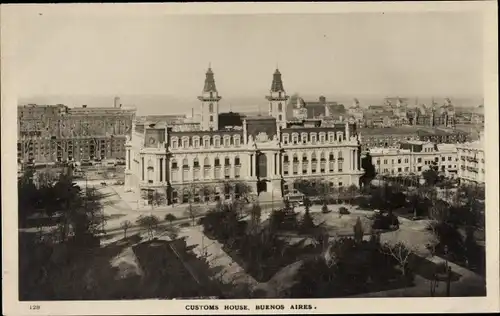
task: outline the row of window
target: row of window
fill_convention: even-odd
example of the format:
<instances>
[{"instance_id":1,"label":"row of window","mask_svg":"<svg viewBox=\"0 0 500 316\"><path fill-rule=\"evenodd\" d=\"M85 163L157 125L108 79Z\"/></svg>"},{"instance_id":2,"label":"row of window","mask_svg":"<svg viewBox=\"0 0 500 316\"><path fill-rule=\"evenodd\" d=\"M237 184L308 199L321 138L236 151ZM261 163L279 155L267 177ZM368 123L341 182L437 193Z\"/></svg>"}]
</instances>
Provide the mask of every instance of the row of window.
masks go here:
<instances>
[{"instance_id":1,"label":"row of window","mask_svg":"<svg viewBox=\"0 0 500 316\"><path fill-rule=\"evenodd\" d=\"M326 156L324 152L320 152L319 157L321 161L326 161ZM329 154L329 161L335 161L335 155L332 151ZM285 163L290 161L288 160L290 159L288 154L284 154L283 156L283 160ZM337 152L337 157L340 161L343 160L343 155L341 151ZM311 155L311 159L312 161L316 161L317 160L317 156L315 152L314 151ZM292 154L292 158L293 162L298 162L298 156L295 152L295 154ZM307 161L309 157L305 156L302 156L302 161Z\"/></svg>"},{"instance_id":2,"label":"row of window","mask_svg":"<svg viewBox=\"0 0 500 316\"><path fill-rule=\"evenodd\" d=\"M283 145L284 144L286 145L290 143L296 145L300 143L305 144L310 143L314 144L318 142L320 143L324 143L327 141L331 143L335 141L344 140L344 132L328 132L328 134L324 133L309 133L305 133L300 133L300 139L299 137L299 133L292 133L291 135L287 133L282 134Z\"/></svg>"},{"instance_id":3,"label":"row of window","mask_svg":"<svg viewBox=\"0 0 500 316\"><path fill-rule=\"evenodd\" d=\"M397 159L397 164L401 164L403 161L402 157ZM377 158L376 162L377 166L381 164L381 160ZM404 163L409 163L409 158L404 158ZM417 163L422 163L422 158L417 158ZM384 165L388 164L388 159L384 159L383 162ZM453 157L449 156L447 158L448 161L452 161L453 159ZM435 162L439 162L439 157L435 157L434 160ZM444 157L441 157L441 161L446 161L446 157L442 156ZM395 159L391 159L391 164L395 164ZM430 163L430 161L426 159L424 163L426 164ZM455 161L458 161L458 158L455 158Z\"/></svg>"},{"instance_id":4,"label":"row of window","mask_svg":"<svg viewBox=\"0 0 500 316\"><path fill-rule=\"evenodd\" d=\"M207 149L213 146L217 148L221 146L221 137L217 135L212 137L208 136L203 136L202 140L199 136L189 137L183 137L179 140L176 136L171 138L171 148L174 149L181 148L186 149L191 148L200 148L200 145ZM241 143L241 136L237 135L229 136L231 135L226 135L222 137L222 143L224 147L231 147L229 146L239 147Z\"/></svg>"},{"instance_id":5,"label":"row of window","mask_svg":"<svg viewBox=\"0 0 500 316\"><path fill-rule=\"evenodd\" d=\"M204 179L231 179L231 168L227 167L222 169L220 168L216 168L213 170L210 168L205 168L201 170L197 168L194 169L192 175L192 179L190 178L190 174L188 169L183 169L181 172L176 169L172 170L171 175L171 181L175 183L178 182L183 182L191 180L195 181L202 180L202 174ZM233 169L234 171L234 179L240 179L240 169L241 168L237 167ZM182 178L178 177L182 175Z\"/></svg>"},{"instance_id":6,"label":"row of window","mask_svg":"<svg viewBox=\"0 0 500 316\"><path fill-rule=\"evenodd\" d=\"M190 166L187 158L182 159L182 168L184 169L188 169L192 166ZM204 158L203 166L206 168L210 168L211 166L210 159L207 157ZM198 158L194 158L192 167L196 168L200 168L200 162ZM171 166L172 169L175 169L180 168L176 159L172 159ZM231 160L229 157L225 157L224 160L224 166L231 166ZM239 166L241 165L240 158L235 156L234 161L234 166ZM215 158L214 161L214 166L217 167L221 166L221 162L220 158Z\"/></svg>"},{"instance_id":7,"label":"row of window","mask_svg":"<svg viewBox=\"0 0 500 316\"><path fill-rule=\"evenodd\" d=\"M287 175L291 174L295 175L302 174L309 174L308 169L309 165L304 163L300 169L298 163L293 163L291 169L289 164L285 163L283 167L283 175ZM311 165L311 174L318 174L316 173L324 174L328 172L331 173L335 172L334 168L335 164L332 160L328 164L328 170L325 162L320 163L318 169L318 164L313 162ZM343 161L338 161L337 166L337 172L343 172Z\"/></svg>"}]
</instances>

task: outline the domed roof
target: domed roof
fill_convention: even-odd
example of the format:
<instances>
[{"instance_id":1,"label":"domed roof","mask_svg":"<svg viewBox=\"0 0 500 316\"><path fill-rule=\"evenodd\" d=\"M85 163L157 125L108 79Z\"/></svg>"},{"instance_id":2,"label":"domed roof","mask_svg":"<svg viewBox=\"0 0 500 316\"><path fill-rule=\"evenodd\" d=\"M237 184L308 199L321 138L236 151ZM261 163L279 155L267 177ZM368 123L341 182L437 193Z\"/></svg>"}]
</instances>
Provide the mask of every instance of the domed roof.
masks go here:
<instances>
[{"instance_id":1,"label":"domed roof","mask_svg":"<svg viewBox=\"0 0 500 316\"><path fill-rule=\"evenodd\" d=\"M289 104L293 106L293 108L298 108L296 109L304 108L306 107L306 103L305 103L304 99L297 94L294 94L294 95L290 97Z\"/></svg>"}]
</instances>

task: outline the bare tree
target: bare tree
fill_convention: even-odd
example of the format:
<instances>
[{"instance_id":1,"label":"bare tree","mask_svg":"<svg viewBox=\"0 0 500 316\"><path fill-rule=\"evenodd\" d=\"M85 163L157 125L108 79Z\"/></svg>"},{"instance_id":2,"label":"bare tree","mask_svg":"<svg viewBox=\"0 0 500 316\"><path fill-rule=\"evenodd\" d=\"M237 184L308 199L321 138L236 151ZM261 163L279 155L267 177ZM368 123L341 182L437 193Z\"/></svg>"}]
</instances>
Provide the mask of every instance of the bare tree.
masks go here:
<instances>
[{"instance_id":1,"label":"bare tree","mask_svg":"<svg viewBox=\"0 0 500 316\"><path fill-rule=\"evenodd\" d=\"M125 220L120 223L120 227L123 229L124 233L124 238L127 238L127 231L132 225L132 224L129 220Z\"/></svg>"},{"instance_id":2,"label":"bare tree","mask_svg":"<svg viewBox=\"0 0 500 316\"><path fill-rule=\"evenodd\" d=\"M414 254L414 250L409 247L403 242L398 242L393 245L385 244L381 247L381 251L386 254L391 256L397 261L401 268L402 274L406 277L408 270L408 264L410 260L412 255Z\"/></svg>"},{"instance_id":3,"label":"bare tree","mask_svg":"<svg viewBox=\"0 0 500 316\"><path fill-rule=\"evenodd\" d=\"M195 184L191 184L184 189L188 196L188 205L185 211L185 214L192 220L192 224L194 227L196 217L201 214L201 210L202 211L200 206L194 204L195 200L195 199L200 191L200 187L199 186Z\"/></svg>"},{"instance_id":4,"label":"bare tree","mask_svg":"<svg viewBox=\"0 0 500 316\"><path fill-rule=\"evenodd\" d=\"M191 202L190 202L185 211L185 214L192 220L192 224L194 227L196 217L200 215L202 212L201 208L199 206L195 205Z\"/></svg>"}]
</instances>

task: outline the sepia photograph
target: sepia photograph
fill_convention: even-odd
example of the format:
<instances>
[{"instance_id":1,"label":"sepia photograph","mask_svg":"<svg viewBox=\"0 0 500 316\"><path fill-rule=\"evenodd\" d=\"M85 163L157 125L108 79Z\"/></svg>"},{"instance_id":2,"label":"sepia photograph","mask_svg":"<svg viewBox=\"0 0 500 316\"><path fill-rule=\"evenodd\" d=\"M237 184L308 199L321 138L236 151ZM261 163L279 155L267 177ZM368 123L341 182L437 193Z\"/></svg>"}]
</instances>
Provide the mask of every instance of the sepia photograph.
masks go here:
<instances>
[{"instance_id":1,"label":"sepia photograph","mask_svg":"<svg viewBox=\"0 0 500 316\"><path fill-rule=\"evenodd\" d=\"M238 5L204 4L38 5L2 6L2 214L4 292L18 305L6 314L49 315L84 313L71 303L91 303L85 314L120 308L120 313L163 313L175 303L177 313L337 313L328 306L349 298L350 312L363 313L363 306L383 297L402 305L401 298L420 308L430 303L422 298L456 298L470 309L484 300L485 308L498 309L498 85L496 24L488 10L496 9L496 2L481 1L473 3L404 3L400 4L346 3L323 11L311 5L249 4L249 12ZM390 311L392 301L378 301L377 311ZM166 306L152 312L143 300ZM13 177L17 161L17 188Z\"/></svg>"}]
</instances>

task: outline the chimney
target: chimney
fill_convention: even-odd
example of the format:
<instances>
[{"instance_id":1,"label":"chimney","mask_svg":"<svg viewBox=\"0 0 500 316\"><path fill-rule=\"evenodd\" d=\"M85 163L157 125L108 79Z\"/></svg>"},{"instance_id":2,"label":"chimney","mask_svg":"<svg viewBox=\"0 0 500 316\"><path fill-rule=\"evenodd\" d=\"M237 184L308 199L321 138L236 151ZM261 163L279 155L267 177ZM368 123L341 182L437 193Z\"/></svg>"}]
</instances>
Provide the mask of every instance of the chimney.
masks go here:
<instances>
[{"instance_id":1,"label":"chimney","mask_svg":"<svg viewBox=\"0 0 500 316\"><path fill-rule=\"evenodd\" d=\"M114 99L114 107L116 108L121 107L120 99L117 95Z\"/></svg>"}]
</instances>

